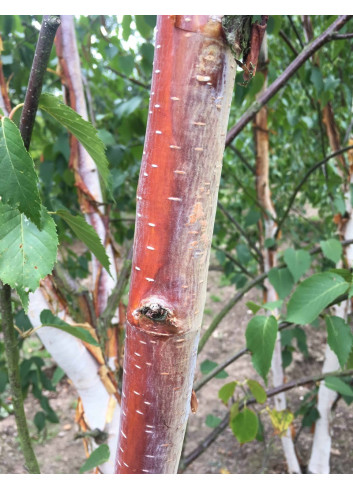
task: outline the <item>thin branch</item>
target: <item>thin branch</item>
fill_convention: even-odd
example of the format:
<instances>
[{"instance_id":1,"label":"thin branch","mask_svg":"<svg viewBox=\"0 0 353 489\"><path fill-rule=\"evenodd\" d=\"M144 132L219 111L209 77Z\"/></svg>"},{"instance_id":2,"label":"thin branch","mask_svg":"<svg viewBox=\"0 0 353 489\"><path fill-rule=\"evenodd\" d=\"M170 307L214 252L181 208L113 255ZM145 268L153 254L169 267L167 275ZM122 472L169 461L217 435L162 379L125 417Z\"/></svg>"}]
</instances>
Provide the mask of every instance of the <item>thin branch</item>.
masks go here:
<instances>
[{"instance_id":1,"label":"thin branch","mask_svg":"<svg viewBox=\"0 0 353 489\"><path fill-rule=\"evenodd\" d=\"M283 224L299 191L312 173L318 168L327 163L330 159L335 157L353 148L352 145L341 149L331 154L324 159L312 166L307 172L296 187L290 199L287 207L283 215L278 224L277 230L276 231L275 238L277 238Z\"/></svg>"},{"instance_id":2,"label":"thin branch","mask_svg":"<svg viewBox=\"0 0 353 489\"><path fill-rule=\"evenodd\" d=\"M225 256L231 261L246 275L253 279L255 278L253 274L248 271L244 266L229 253L225 250L212 244L212 248L223 253L224 253Z\"/></svg>"},{"instance_id":3,"label":"thin branch","mask_svg":"<svg viewBox=\"0 0 353 489\"><path fill-rule=\"evenodd\" d=\"M247 160L243 155L234 145L230 144L228 147L232 149L233 151L242 162L246 168L247 168L251 171L254 176L256 175L256 171L255 169Z\"/></svg>"},{"instance_id":4,"label":"thin branch","mask_svg":"<svg viewBox=\"0 0 353 489\"><path fill-rule=\"evenodd\" d=\"M293 53L297 56L299 55L299 53L292 43L291 41L284 32L283 30L280 30L279 34L289 47Z\"/></svg>"},{"instance_id":5,"label":"thin branch","mask_svg":"<svg viewBox=\"0 0 353 489\"><path fill-rule=\"evenodd\" d=\"M179 472L182 472L208 448L229 425L230 414L228 411L221 422L198 446L180 462ZM268 398L272 397L278 394L309 383L314 383L322 380L329 376L338 377L353 375L353 369L339 372L336 371L323 373L319 375L306 377L283 384L280 386L271 389L266 392ZM257 403L254 398L252 398L245 400L239 404L239 410L243 409L246 404L246 406Z\"/></svg>"},{"instance_id":6,"label":"thin branch","mask_svg":"<svg viewBox=\"0 0 353 489\"><path fill-rule=\"evenodd\" d=\"M239 120L228 132L226 139L226 145L227 147L241 131L254 117L257 112L275 95L310 57L325 44L333 39L333 36L336 35L336 31L342 28L352 17L351 15L343 15L345 16L340 16L333 22L329 28L316 38L313 42L306 46L303 50L282 73L258 98L244 113Z\"/></svg>"},{"instance_id":7,"label":"thin branch","mask_svg":"<svg viewBox=\"0 0 353 489\"><path fill-rule=\"evenodd\" d=\"M56 32L60 24L60 20L59 16L49 15L44 15L42 24L36 48L25 99L19 127L26 149L29 149L30 142L40 96L42 89L43 80L45 75L51 52Z\"/></svg>"},{"instance_id":8,"label":"thin branch","mask_svg":"<svg viewBox=\"0 0 353 489\"><path fill-rule=\"evenodd\" d=\"M140 81L129 77L123 73L120 72L112 67L108 65L104 66L118 76L129 81L134 84L143 88L150 90L150 86Z\"/></svg>"},{"instance_id":9,"label":"thin branch","mask_svg":"<svg viewBox=\"0 0 353 489\"><path fill-rule=\"evenodd\" d=\"M302 49L304 49L304 44L298 31L293 20L291 15L289 15L287 16L293 29L300 44Z\"/></svg>"},{"instance_id":10,"label":"thin branch","mask_svg":"<svg viewBox=\"0 0 353 489\"><path fill-rule=\"evenodd\" d=\"M352 39L353 37L353 33L348 33L344 34L336 34L332 35L332 40L339 40Z\"/></svg>"},{"instance_id":11,"label":"thin branch","mask_svg":"<svg viewBox=\"0 0 353 489\"><path fill-rule=\"evenodd\" d=\"M21 447L25 460L26 468L30 473L39 474L40 470L35 454L33 450L29 433L24 407L19 368L19 353L17 341L15 336L15 332L13 320L11 300L11 289L9 285L4 285L0 280L0 303L1 319L7 364L8 373L12 399L13 408Z\"/></svg>"},{"instance_id":12,"label":"thin branch","mask_svg":"<svg viewBox=\"0 0 353 489\"><path fill-rule=\"evenodd\" d=\"M228 366L233 363L240 358L245 354L249 352L248 348L245 347L240 350L226 359L226 360L213 369L206 375L200 379L197 383L195 383L193 388L196 392L199 390L211 380L219 373ZM294 324L289 322L285 321L280 323L278 329L280 331L289 327Z\"/></svg>"},{"instance_id":13,"label":"thin branch","mask_svg":"<svg viewBox=\"0 0 353 489\"><path fill-rule=\"evenodd\" d=\"M263 282L267 276L267 273L263 273L243 287L226 305L215 317L203 335L200 340L198 349L198 353L200 353L204 347L206 343L221 321L235 305L236 303L240 301L245 294L255 286Z\"/></svg>"},{"instance_id":14,"label":"thin branch","mask_svg":"<svg viewBox=\"0 0 353 489\"><path fill-rule=\"evenodd\" d=\"M257 261L262 261L262 255L260 251L251 241L249 237L245 231L240 225L229 213L219 201L217 204L218 207L222 212L235 226L239 232L245 239L252 250L256 253L258 257Z\"/></svg>"}]
</instances>

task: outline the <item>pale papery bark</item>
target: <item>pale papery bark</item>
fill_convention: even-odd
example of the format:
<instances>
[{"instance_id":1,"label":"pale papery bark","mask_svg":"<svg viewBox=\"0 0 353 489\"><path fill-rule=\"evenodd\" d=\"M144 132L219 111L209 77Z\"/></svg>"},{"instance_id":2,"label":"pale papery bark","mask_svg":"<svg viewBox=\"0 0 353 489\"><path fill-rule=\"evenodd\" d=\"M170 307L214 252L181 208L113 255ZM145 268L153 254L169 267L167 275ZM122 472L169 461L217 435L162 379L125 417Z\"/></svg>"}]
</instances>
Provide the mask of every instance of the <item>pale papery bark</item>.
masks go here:
<instances>
[{"instance_id":1,"label":"pale papery bark","mask_svg":"<svg viewBox=\"0 0 353 489\"><path fill-rule=\"evenodd\" d=\"M121 427L116 473L176 473L190 409L190 403L200 329L206 294L206 281L226 131L235 75L235 63L222 38L220 18L207 16L158 16L149 117L137 195L137 213L124 360Z\"/></svg>"},{"instance_id":2,"label":"pale papery bark","mask_svg":"<svg viewBox=\"0 0 353 489\"><path fill-rule=\"evenodd\" d=\"M267 109L265 105L256 115L254 123L254 130L256 153L256 187L258 200L263 208L267 212L264 216L264 236L261 242L264 242L269 239L275 239L277 229L276 220L276 212L271 197L269 178L269 135L267 121ZM289 427L284 435L281 436L281 441L289 473L301 473L300 466L295 451ZM284 376L282 364L282 356L280 334L278 333L272 359L271 369L273 386L278 387L284 383ZM262 246L263 262L264 272L268 273L273 268L277 266L277 257L275 249L269 248ZM259 59L259 69L265 76L263 91L267 88L267 65L268 61L266 33L263 41ZM265 287L264 296L264 302L272 302L278 300L278 296L273 286L267 278L264 282ZM274 397L275 408L278 412L287 408L285 393L280 393ZM276 309L268 314L279 318L279 311Z\"/></svg>"},{"instance_id":3,"label":"pale papery bark","mask_svg":"<svg viewBox=\"0 0 353 489\"><path fill-rule=\"evenodd\" d=\"M99 467L102 473L113 473L117 439L119 428L119 409L115 409L112 421L107 424L107 418L109 405L112 401L99 375L99 364L88 351L80 340L67 333L51 327L42 327L36 332L46 349L54 359L58 359L61 367L73 383L83 403L85 421L92 431L97 428L108 433L108 443L111 452L110 459ZM41 326L40 314L44 310L53 308L53 302L48 300L48 296L42 287L29 295L29 303L28 316L34 328ZM59 305L61 303L57 300L53 313L70 324L72 320ZM95 449L97 446L92 439L91 450Z\"/></svg>"},{"instance_id":4,"label":"pale papery bark","mask_svg":"<svg viewBox=\"0 0 353 489\"><path fill-rule=\"evenodd\" d=\"M316 422L313 443L308 468L309 472L317 474L330 474L331 429L331 423L332 419L331 410L334 401L337 395L335 391L326 387L324 381L321 381L319 386L317 406L320 417ZM346 214L343 219L338 219L338 232L341 239L352 239L353 235L353 218L350 191L347 192L347 184L350 180L345 173L347 167L344 155L339 155L336 159L336 169L343 181L343 189L345 194ZM330 101L322 108L322 118L331 149L333 153L341 148L339 132L335 121L334 114ZM328 345L326 345L325 354L325 358L323 366L323 373L330 371L338 370L340 367L337 357ZM350 306L348 301L343 301L342 303L332 308L333 314L347 321L348 309ZM307 42L311 42L313 38L313 28L310 16L303 16L304 33ZM345 259L345 263L338 264L338 268L344 266L349 267L353 266L353 247L350 245L344 249ZM317 52L311 63L320 67L320 60Z\"/></svg>"}]
</instances>

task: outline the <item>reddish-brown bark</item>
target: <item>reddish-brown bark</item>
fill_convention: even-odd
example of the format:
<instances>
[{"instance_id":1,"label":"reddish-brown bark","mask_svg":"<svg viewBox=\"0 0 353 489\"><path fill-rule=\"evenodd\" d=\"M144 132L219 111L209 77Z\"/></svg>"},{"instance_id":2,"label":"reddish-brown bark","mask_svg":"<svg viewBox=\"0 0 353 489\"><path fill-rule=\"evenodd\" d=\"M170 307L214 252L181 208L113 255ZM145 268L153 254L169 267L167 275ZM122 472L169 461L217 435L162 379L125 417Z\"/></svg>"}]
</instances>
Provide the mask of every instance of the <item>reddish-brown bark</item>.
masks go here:
<instances>
[{"instance_id":1,"label":"reddish-brown bark","mask_svg":"<svg viewBox=\"0 0 353 489\"><path fill-rule=\"evenodd\" d=\"M207 16L159 16L158 21L149 118L137 196L137 218L134 245L134 253L127 319L121 425L116 473L173 473L177 470L190 404L199 333L205 298L207 272L227 123L235 73L235 63L222 38L220 19Z\"/></svg>"}]
</instances>

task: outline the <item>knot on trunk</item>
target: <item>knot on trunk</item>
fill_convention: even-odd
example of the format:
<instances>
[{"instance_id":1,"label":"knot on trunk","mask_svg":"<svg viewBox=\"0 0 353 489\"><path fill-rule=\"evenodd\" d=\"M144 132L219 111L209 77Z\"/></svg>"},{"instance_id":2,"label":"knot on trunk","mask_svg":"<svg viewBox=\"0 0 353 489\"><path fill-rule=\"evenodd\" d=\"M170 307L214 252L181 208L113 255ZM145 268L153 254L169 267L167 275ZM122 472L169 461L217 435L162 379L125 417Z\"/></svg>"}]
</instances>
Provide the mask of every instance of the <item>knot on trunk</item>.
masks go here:
<instances>
[{"instance_id":1,"label":"knot on trunk","mask_svg":"<svg viewBox=\"0 0 353 489\"><path fill-rule=\"evenodd\" d=\"M155 321L164 321L168 318L169 314L169 311L159 304L157 303L151 303L151 304L141 307L138 311L141 315L145 316Z\"/></svg>"}]
</instances>

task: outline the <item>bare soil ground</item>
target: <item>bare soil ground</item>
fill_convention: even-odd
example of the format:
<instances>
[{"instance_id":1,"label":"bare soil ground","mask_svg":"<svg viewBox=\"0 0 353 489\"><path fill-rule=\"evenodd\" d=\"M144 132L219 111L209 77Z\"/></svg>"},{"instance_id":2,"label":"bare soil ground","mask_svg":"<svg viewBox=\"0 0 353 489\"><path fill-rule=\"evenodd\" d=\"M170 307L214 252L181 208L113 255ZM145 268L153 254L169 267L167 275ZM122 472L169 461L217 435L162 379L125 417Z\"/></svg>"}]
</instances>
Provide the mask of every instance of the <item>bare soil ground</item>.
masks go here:
<instances>
[{"instance_id":1,"label":"bare soil ground","mask_svg":"<svg viewBox=\"0 0 353 489\"><path fill-rule=\"evenodd\" d=\"M266 443L255 441L240 446L228 427L210 447L186 469L185 473L201 474L214 473L252 474L257 473L287 473L280 440L274 433L268 415L264 414L262 418L265 426ZM38 439L36 427L30 421L30 429L34 439L34 446L41 468L42 473L55 474L77 473L85 460L85 455L82 441L73 439L77 429L74 422L76 400L77 396L73 387L67 379L63 379L57 387L57 392L48 394L53 408L60 418L60 424L49 424L45 436ZM205 423L206 416L210 414L223 418L227 410L218 398L218 391L224 384L233 380L255 379L261 381L252 367L249 355L245 355L225 369L230 376L226 379L214 379L198 392L199 407L197 413L190 418L185 446L185 455L191 452L212 431ZM196 380L202 376L199 366L206 358L219 363L232 354L245 346L244 333L250 317L246 302L251 300L260 302L261 291L253 290L226 316L205 347L198 360ZM333 440L331 452L331 472L336 474L353 473L353 405L347 406L343 401L339 401L335 410L332 426ZM24 473L23 458L19 446L15 422L12 415L0 421L0 474ZM320 372L324 356L324 331L311 329L308 333L309 358L304 359L300 353L295 353L293 362L286 371L287 379L298 378ZM207 302L205 310L203 332L209 324L212 318L235 293L234 286L219 288L220 273L210 271ZM301 431L296 447L300 461L305 468L309 458L313 433L307 428ZM288 404L292 412L296 410L309 387L304 386L287 393ZM29 394L25 404L26 411L30 420L39 408L35 399ZM300 419L293 422L297 432L300 426ZM221 298L220 302L215 302L215 296ZM273 401L269 400L269 405L273 408Z\"/></svg>"}]
</instances>

